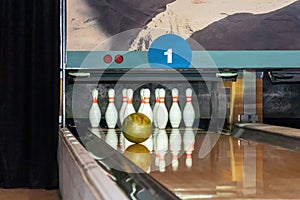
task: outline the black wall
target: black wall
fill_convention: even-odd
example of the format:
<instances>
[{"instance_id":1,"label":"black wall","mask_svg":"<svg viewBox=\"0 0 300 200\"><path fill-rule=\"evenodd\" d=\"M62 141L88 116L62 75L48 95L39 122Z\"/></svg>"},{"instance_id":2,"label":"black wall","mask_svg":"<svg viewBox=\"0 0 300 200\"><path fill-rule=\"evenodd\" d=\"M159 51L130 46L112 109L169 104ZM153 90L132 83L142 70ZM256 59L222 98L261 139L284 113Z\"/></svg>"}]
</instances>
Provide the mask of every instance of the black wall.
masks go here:
<instances>
[{"instance_id":1,"label":"black wall","mask_svg":"<svg viewBox=\"0 0 300 200\"><path fill-rule=\"evenodd\" d=\"M272 83L267 75L265 74L263 84L263 111L264 123L300 128L300 83L275 83L277 84Z\"/></svg>"}]
</instances>

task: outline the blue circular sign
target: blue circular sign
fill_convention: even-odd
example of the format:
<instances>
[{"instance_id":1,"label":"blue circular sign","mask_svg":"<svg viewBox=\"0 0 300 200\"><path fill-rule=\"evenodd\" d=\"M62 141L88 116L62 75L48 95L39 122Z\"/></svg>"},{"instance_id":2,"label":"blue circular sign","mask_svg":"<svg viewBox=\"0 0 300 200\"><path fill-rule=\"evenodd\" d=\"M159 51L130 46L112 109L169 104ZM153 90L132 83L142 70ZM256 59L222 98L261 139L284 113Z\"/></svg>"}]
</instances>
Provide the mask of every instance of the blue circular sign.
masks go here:
<instances>
[{"instance_id":1,"label":"blue circular sign","mask_svg":"<svg viewBox=\"0 0 300 200\"><path fill-rule=\"evenodd\" d=\"M151 45L148 52L148 61L151 67L154 68L189 68L192 57L192 52L189 45L186 41L186 40L179 36L174 34L168 34L159 37L155 40L154 41Z\"/></svg>"}]
</instances>

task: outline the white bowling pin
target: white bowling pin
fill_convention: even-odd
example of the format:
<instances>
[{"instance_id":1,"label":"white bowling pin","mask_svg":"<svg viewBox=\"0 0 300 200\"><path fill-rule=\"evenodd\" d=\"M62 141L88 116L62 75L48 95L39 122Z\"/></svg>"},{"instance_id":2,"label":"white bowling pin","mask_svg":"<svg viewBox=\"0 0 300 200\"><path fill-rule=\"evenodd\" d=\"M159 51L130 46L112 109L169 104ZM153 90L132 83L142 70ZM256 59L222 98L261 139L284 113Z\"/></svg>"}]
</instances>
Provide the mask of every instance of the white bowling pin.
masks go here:
<instances>
[{"instance_id":1,"label":"white bowling pin","mask_svg":"<svg viewBox=\"0 0 300 200\"><path fill-rule=\"evenodd\" d=\"M178 102L178 95L179 93L177 88L173 88L172 91L172 105L170 109L169 115L171 126L174 128L178 128L180 124L182 116L182 115Z\"/></svg>"},{"instance_id":2,"label":"white bowling pin","mask_svg":"<svg viewBox=\"0 0 300 200\"><path fill-rule=\"evenodd\" d=\"M160 129L157 135L156 141L157 149L157 150L159 154L159 171L164 173L166 165L165 158L166 153L168 149L168 137L165 129Z\"/></svg>"},{"instance_id":3,"label":"white bowling pin","mask_svg":"<svg viewBox=\"0 0 300 200\"><path fill-rule=\"evenodd\" d=\"M115 128L118 118L118 113L114 103L114 99L115 93L114 89L109 89L108 92L108 99L109 103L107 109L105 113L105 118L108 128L113 129L111 128Z\"/></svg>"},{"instance_id":4,"label":"white bowling pin","mask_svg":"<svg viewBox=\"0 0 300 200\"><path fill-rule=\"evenodd\" d=\"M110 145L112 147L117 150L118 142L118 137L116 133L115 129L108 129L105 141L106 141L106 143Z\"/></svg>"},{"instance_id":5,"label":"white bowling pin","mask_svg":"<svg viewBox=\"0 0 300 200\"><path fill-rule=\"evenodd\" d=\"M179 129L175 128L177 129L172 129L170 136L169 142L170 144L170 150L172 154L172 167L173 171L177 171L179 163L178 160L178 156L181 150L181 146L182 140L181 135Z\"/></svg>"},{"instance_id":6,"label":"white bowling pin","mask_svg":"<svg viewBox=\"0 0 300 200\"><path fill-rule=\"evenodd\" d=\"M186 165L188 168L192 167L192 154L194 150L195 136L192 128L186 128L184 134L183 138L184 148L186 155Z\"/></svg>"},{"instance_id":7,"label":"white bowling pin","mask_svg":"<svg viewBox=\"0 0 300 200\"><path fill-rule=\"evenodd\" d=\"M129 115L136 112L135 111L135 110L132 103L133 94L133 90L131 89L127 89L127 103L124 113L124 119Z\"/></svg>"},{"instance_id":8,"label":"white bowling pin","mask_svg":"<svg viewBox=\"0 0 300 200\"><path fill-rule=\"evenodd\" d=\"M119 113L119 117L121 125L122 125L124 118L124 113L127 103L127 90L125 87L122 91L122 103Z\"/></svg>"},{"instance_id":9,"label":"white bowling pin","mask_svg":"<svg viewBox=\"0 0 300 200\"><path fill-rule=\"evenodd\" d=\"M89 122L90 120L91 127L95 128L98 127L101 119L101 112L100 108L98 104L98 91L96 88L92 90L92 104L89 111Z\"/></svg>"},{"instance_id":10,"label":"white bowling pin","mask_svg":"<svg viewBox=\"0 0 300 200\"><path fill-rule=\"evenodd\" d=\"M144 88L144 101L143 99L144 104L140 112L141 113L145 114L151 121L152 123L153 121L153 112L150 105L150 91L147 87L145 90Z\"/></svg>"},{"instance_id":11,"label":"white bowling pin","mask_svg":"<svg viewBox=\"0 0 300 200\"><path fill-rule=\"evenodd\" d=\"M165 105L165 89L162 89L162 87L159 91L159 102L155 118L156 116L157 125L159 129L165 129L168 121L168 113L167 109Z\"/></svg>"},{"instance_id":12,"label":"white bowling pin","mask_svg":"<svg viewBox=\"0 0 300 200\"><path fill-rule=\"evenodd\" d=\"M155 104L153 110L153 119L154 127L158 127L157 124L156 118L156 114L159 103L159 88L156 88L155 91Z\"/></svg>"},{"instance_id":13,"label":"white bowling pin","mask_svg":"<svg viewBox=\"0 0 300 200\"><path fill-rule=\"evenodd\" d=\"M195 119L195 112L194 108L192 104L192 90L191 88L187 88L186 91L186 104L183 111L183 119L186 127L192 127Z\"/></svg>"},{"instance_id":14,"label":"white bowling pin","mask_svg":"<svg viewBox=\"0 0 300 200\"><path fill-rule=\"evenodd\" d=\"M146 89L142 88L140 91L140 101L141 101L138 111L138 113L141 113L142 110L144 105L144 90Z\"/></svg>"}]
</instances>

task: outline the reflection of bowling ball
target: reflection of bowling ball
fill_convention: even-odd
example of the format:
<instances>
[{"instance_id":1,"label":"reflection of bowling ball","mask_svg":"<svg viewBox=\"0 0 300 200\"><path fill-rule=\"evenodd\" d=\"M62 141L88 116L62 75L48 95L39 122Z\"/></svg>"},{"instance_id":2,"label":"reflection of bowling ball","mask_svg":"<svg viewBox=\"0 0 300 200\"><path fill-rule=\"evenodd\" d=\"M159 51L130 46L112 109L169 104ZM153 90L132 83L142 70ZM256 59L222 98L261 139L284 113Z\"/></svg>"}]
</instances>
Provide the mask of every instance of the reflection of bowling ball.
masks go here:
<instances>
[{"instance_id":1,"label":"reflection of bowling ball","mask_svg":"<svg viewBox=\"0 0 300 200\"><path fill-rule=\"evenodd\" d=\"M132 114L131 114L124 119L122 126L122 128L124 135L125 138L134 143L140 143L144 141L149 138L149 137L152 133L152 124L150 119L145 115L141 113L134 113Z\"/></svg>"},{"instance_id":2,"label":"reflection of bowling ball","mask_svg":"<svg viewBox=\"0 0 300 200\"><path fill-rule=\"evenodd\" d=\"M145 171L147 172L148 171L151 164L151 155L149 150L148 149L148 148L141 144L132 144L134 145L130 145L124 152L124 155L139 167Z\"/></svg>"}]
</instances>

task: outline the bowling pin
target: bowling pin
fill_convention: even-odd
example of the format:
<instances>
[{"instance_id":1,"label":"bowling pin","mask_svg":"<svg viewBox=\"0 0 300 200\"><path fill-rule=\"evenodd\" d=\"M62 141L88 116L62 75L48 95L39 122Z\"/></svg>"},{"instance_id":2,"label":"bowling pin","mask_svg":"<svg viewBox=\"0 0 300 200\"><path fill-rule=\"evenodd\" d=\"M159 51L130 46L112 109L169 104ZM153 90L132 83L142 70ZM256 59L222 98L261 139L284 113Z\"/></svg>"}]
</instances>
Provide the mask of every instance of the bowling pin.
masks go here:
<instances>
[{"instance_id":1,"label":"bowling pin","mask_svg":"<svg viewBox=\"0 0 300 200\"><path fill-rule=\"evenodd\" d=\"M159 129L165 129L168 121L168 113L167 109L165 105L165 89L162 89L162 87L159 91L159 102L155 118L156 116L157 125Z\"/></svg>"},{"instance_id":2,"label":"bowling pin","mask_svg":"<svg viewBox=\"0 0 300 200\"><path fill-rule=\"evenodd\" d=\"M108 97L109 103L107 109L105 113L105 118L108 128L113 129L111 128L115 128L118 118L118 113L114 103L114 99L115 93L114 89L109 89L108 92Z\"/></svg>"},{"instance_id":3,"label":"bowling pin","mask_svg":"<svg viewBox=\"0 0 300 200\"><path fill-rule=\"evenodd\" d=\"M192 104L192 90L191 88L187 88L186 91L186 104L183 111L183 119L186 127L192 127L195 119L195 111Z\"/></svg>"},{"instance_id":4,"label":"bowling pin","mask_svg":"<svg viewBox=\"0 0 300 200\"><path fill-rule=\"evenodd\" d=\"M146 89L142 88L140 91L140 99L141 103L139 109L138 108L138 113L141 113L142 110L144 105L144 90Z\"/></svg>"},{"instance_id":5,"label":"bowling pin","mask_svg":"<svg viewBox=\"0 0 300 200\"><path fill-rule=\"evenodd\" d=\"M151 121L152 123L153 121L153 112L150 105L150 90L147 88L145 88L143 94L144 98L143 102L143 106L140 112L141 113L145 114Z\"/></svg>"},{"instance_id":6,"label":"bowling pin","mask_svg":"<svg viewBox=\"0 0 300 200\"><path fill-rule=\"evenodd\" d=\"M153 110L153 119L154 127L157 127L156 114L159 103L159 88L156 88L155 91L155 104Z\"/></svg>"},{"instance_id":7,"label":"bowling pin","mask_svg":"<svg viewBox=\"0 0 300 200\"><path fill-rule=\"evenodd\" d=\"M170 136L169 142L170 144L170 150L172 154L172 167L173 171L177 171L179 163L178 160L178 156L181 150L181 146L182 140L181 135L179 129L175 128L177 129L172 129Z\"/></svg>"},{"instance_id":8,"label":"bowling pin","mask_svg":"<svg viewBox=\"0 0 300 200\"><path fill-rule=\"evenodd\" d=\"M194 150L195 136L192 128L186 128L184 134L183 138L184 148L186 155L186 165L188 168L192 167L192 154Z\"/></svg>"},{"instance_id":9,"label":"bowling pin","mask_svg":"<svg viewBox=\"0 0 300 200\"><path fill-rule=\"evenodd\" d=\"M118 144L118 137L116 133L115 129L108 129L107 134L105 139L106 143L110 145L110 146L116 150L117 150Z\"/></svg>"},{"instance_id":10,"label":"bowling pin","mask_svg":"<svg viewBox=\"0 0 300 200\"><path fill-rule=\"evenodd\" d=\"M127 90L125 87L122 91L122 103L119 113L119 117L121 125L122 125L124 118L124 113L127 103Z\"/></svg>"},{"instance_id":11,"label":"bowling pin","mask_svg":"<svg viewBox=\"0 0 300 200\"><path fill-rule=\"evenodd\" d=\"M124 113L124 119L129 115L136 112L135 111L135 110L132 103L133 94L133 90L131 89L127 89L127 103Z\"/></svg>"},{"instance_id":12,"label":"bowling pin","mask_svg":"<svg viewBox=\"0 0 300 200\"><path fill-rule=\"evenodd\" d=\"M168 137L165 129L160 129L157 135L156 141L157 149L157 150L159 154L159 171L164 173L166 165L165 158L166 153L168 149Z\"/></svg>"},{"instance_id":13,"label":"bowling pin","mask_svg":"<svg viewBox=\"0 0 300 200\"><path fill-rule=\"evenodd\" d=\"M182 115L178 102L178 95L179 93L177 88L173 88L172 91L172 105L170 109L169 115L170 121L172 128L178 128L180 124L182 116Z\"/></svg>"},{"instance_id":14,"label":"bowling pin","mask_svg":"<svg viewBox=\"0 0 300 200\"><path fill-rule=\"evenodd\" d=\"M98 91L96 88L92 90L92 104L89 111L89 120L92 128L94 128L98 127L101 119L101 112L100 108L98 104Z\"/></svg>"}]
</instances>

